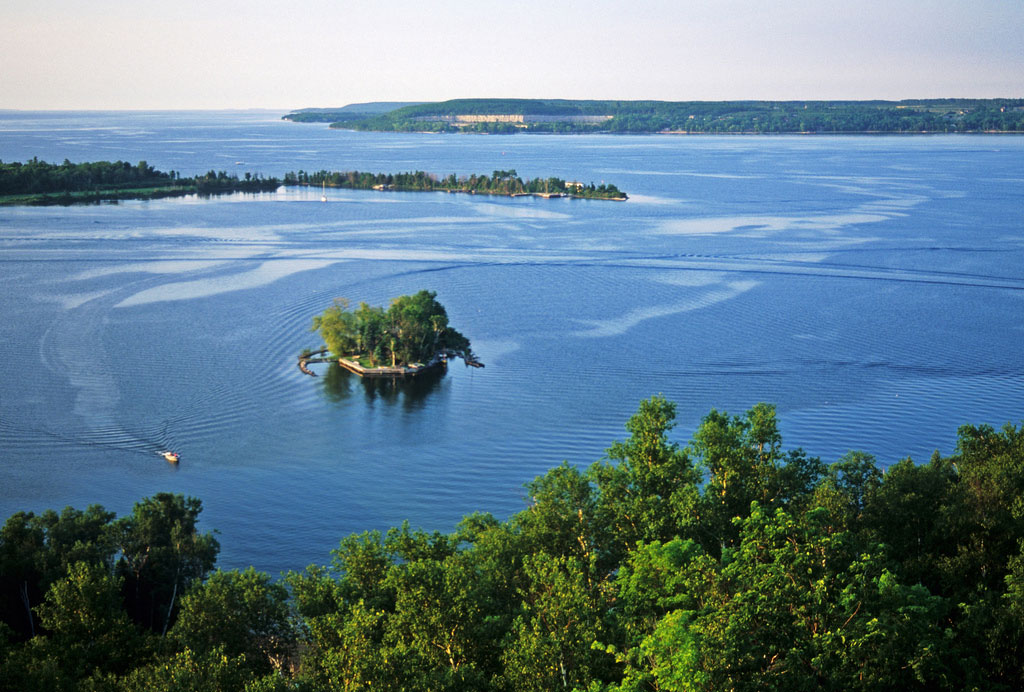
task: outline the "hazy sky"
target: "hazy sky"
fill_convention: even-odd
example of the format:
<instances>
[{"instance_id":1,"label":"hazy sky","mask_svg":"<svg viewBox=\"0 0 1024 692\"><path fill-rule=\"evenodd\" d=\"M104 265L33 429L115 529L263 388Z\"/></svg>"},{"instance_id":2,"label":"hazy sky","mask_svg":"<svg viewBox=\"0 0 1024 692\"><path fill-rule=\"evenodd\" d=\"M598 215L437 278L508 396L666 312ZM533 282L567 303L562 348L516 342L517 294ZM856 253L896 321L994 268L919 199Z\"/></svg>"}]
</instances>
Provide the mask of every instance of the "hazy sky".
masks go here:
<instances>
[{"instance_id":1,"label":"hazy sky","mask_svg":"<svg viewBox=\"0 0 1024 692\"><path fill-rule=\"evenodd\" d=\"M1024 97L1024 0L634 0L630 1L436 0L325 1L193 0L4 0L0 5L0 108L61 109L300 108L376 100L438 100L463 97L538 97L691 100L754 99L889 99L935 97Z\"/></svg>"}]
</instances>

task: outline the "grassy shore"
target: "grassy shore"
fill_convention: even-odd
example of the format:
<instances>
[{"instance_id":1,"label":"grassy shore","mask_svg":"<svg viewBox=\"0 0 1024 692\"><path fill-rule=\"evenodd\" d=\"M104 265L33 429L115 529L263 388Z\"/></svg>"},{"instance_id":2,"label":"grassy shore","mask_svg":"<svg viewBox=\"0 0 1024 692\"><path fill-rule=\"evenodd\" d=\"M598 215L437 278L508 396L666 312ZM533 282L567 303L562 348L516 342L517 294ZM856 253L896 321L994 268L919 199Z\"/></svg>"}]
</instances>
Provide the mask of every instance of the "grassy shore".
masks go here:
<instances>
[{"instance_id":1,"label":"grassy shore","mask_svg":"<svg viewBox=\"0 0 1024 692\"><path fill-rule=\"evenodd\" d=\"M143 200L191 195L210 195L237 192L260 192L277 190L280 183L276 178L266 178L248 173L241 179L224 171L213 171L192 177L182 177L176 171L165 172L155 169L142 160L137 164L103 161L73 163L67 159L62 164L48 163L35 157L26 162L0 162L0 206L26 205L30 206L92 204L122 200Z\"/></svg>"},{"instance_id":2,"label":"grassy shore","mask_svg":"<svg viewBox=\"0 0 1024 692\"><path fill-rule=\"evenodd\" d=\"M198 194L204 196L227 194L235 192L260 192L273 190L253 190L249 188L220 188L213 190L202 190L198 185L188 185L184 186L173 186L130 188L120 188L108 190L97 190L27 194L20 194L0 196L0 206L66 206L82 204L95 204L125 200L147 200L176 197Z\"/></svg>"},{"instance_id":3,"label":"grassy shore","mask_svg":"<svg viewBox=\"0 0 1024 692\"><path fill-rule=\"evenodd\" d=\"M108 190L68 191L28 194L20 194L0 196L0 206L36 206L90 204L123 200L143 200L182 196L198 193L198 186L174 186L131 188L123 188Z\"/></svg>"}]
</instances>

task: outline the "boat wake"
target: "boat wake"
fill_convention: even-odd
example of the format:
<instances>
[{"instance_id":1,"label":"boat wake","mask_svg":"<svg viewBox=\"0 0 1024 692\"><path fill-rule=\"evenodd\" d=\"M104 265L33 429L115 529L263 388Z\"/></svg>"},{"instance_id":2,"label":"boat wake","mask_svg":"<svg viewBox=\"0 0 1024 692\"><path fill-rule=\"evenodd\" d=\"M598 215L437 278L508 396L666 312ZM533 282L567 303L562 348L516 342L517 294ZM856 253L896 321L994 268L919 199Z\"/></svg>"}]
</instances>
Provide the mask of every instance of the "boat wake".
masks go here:
<instances>
[{"instance_id":1,"label":"boat wake","mask_svg":"<svg viewBox=\"0 0 1024 692\"><path fill-rule=\"evenodd\" d=\"M76 448L100 449L131 453L146 457L163 456L167 450L177 449L171 436L167 434L168 424L164 424L161 429L139 434L120 427L60 431L41 426L17 425L0 418L0 429L5 441L5 445L17 449L32 449L36 450L59 449L63 452Z\"/></svg>"}]
</instances>

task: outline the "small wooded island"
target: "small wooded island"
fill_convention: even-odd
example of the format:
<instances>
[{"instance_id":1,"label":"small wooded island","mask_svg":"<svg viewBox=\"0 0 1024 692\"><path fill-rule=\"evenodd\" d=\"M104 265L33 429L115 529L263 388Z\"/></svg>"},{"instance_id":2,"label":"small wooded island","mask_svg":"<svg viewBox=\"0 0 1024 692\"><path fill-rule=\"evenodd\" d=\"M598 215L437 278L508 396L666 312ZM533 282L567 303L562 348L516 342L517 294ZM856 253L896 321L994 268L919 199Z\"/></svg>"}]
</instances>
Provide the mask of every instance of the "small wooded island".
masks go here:
<instances>
[{"instance_id":1,"label":"small wooded island","mask_svg":"<svg viewBox=\"0 0 1024 692\"><path fill-rule=\"evenodd\" d=\"M460 357L470 366L483 367L471 351L469 339L449 326L446 310L436 299L436 292L422 290L412 295L404 295L393 299L388 309L362 302L352 311L346 299L338 298L320 315L314 317L311 331L318 332L327 346L316 354L330 350L330 358L313 358L314 352L306 350L299 355L299 368L308 374L314 374L304 366L309 362L337 362L343 367L362 376L412 376L445 365L450 357Z\"/></svg>"},{"instance_id":2,"label":"small wooded island","mask_svg":"<svg viewBox=\"0 0 1024 692\"><path fill-rule=\"evenodd\" d=\"M284 186L316 186L371 190L420 191L442 191L452 193L483 194L507 196L538 196L547 198L560 197L625 201L629 197L612 184L604 183L597 185L565 180L555 177L528 179L524 181L514 169L493 171L491 176L484 175L457 176L453 173L443 178L436 175L421 171L392 174L351 171L344 172L323 170L315 172L298 171L286 173L283 180Z\"/></svg>"},{"instance_id":3,"label":"small wooded island","mask_svg":"<svg viewBox=\"0 0 1024 692\"><path fill-rule=\"evenodd\" d=\"M238 192L263 192L276 190L280 185L280 180L246 172L244 178L212 170L205 174L192 177L184 177L174 171L166 172L154 169L144 160L135 165L122 161L111 162L107 161L73 163L66 159L62 164L51 164L34 158L26 162L0 162L0 205L62 205L95 203L122 200L152 199L182 196L193 194L210 195Z\"/></svg>"}]
</instances>

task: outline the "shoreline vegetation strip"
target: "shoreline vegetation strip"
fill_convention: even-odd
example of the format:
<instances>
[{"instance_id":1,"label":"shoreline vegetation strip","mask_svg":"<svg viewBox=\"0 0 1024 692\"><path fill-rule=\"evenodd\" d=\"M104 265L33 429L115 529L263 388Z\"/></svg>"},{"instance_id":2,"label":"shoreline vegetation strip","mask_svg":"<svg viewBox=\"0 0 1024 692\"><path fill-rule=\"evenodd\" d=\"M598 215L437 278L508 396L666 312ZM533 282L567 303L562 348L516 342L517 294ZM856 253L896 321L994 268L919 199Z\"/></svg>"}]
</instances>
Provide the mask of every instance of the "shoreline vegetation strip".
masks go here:
<instances>
[{"instance_id":1,"label":"shoreline vegetation strip","mask_svg":"<svg viewBox=\"0 0 1024 692\"><path fill-rule=\"evenodd\" d=\"M394 174L347 171L289 172L281 179L246 172L244 177L213 170L198 176L184 177L175 171L166 172L155 169L144 161L134 164L122 161L107 161L53 164L33 158L27 162L0 162L0 206L34 206L88 204L126 200L142 200L193 195L213 195L237 192L273 192L281 186L316 186L364 190L423 191L510 196L560 197L624 201L629 197L613 184L602 182L598 185L553 177L522 180L515 170L496 170L490 175L458 176L454 173L443 177L421 171Z\"/></svg>"},{"instance_id":2,"label":"shoreline vegetation strip","mask_svg":"<svg viewBox=\"0 0 1024 692\"><path fill-rule=\"evenodd\" d=\"M196 194L211 195L239 192L260 192L276 190L281 184L277 178L247 172L242 179L225 171L211 170L201 175L185 177L174 171L165 172L155 169L145 161L134 164L122 161L111 162L105 161L73 163L66 159L60 164L47 163L35 157L27 162L0 162L0 206L25 205L31 206L85 204L134 199L152 199Z\"/></svg>"},{"instance_id":3,"label":"shoreline vegetation strip","mask_svg":"<svg viewBox=\"0 0 1024 692\"><path fill-rule=\"evenodd\" d=\"M458 176L453 173L443 177L421 171L392 174L388 173L371 173L363 171L343 171L290 172L285 174L283 182L284 186L318 186L351 189L407 191L439 191L453 193L482 194L508 196L569 197L583 199L603 199L621 201L628 199L628 195L613 184L602 182L596 185L592 182L569 181L555 177L524 179L519 176L515 169L493 171L491 175L480 175Z\"/></svg>"}]
</instances>

